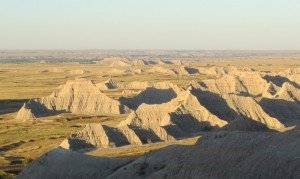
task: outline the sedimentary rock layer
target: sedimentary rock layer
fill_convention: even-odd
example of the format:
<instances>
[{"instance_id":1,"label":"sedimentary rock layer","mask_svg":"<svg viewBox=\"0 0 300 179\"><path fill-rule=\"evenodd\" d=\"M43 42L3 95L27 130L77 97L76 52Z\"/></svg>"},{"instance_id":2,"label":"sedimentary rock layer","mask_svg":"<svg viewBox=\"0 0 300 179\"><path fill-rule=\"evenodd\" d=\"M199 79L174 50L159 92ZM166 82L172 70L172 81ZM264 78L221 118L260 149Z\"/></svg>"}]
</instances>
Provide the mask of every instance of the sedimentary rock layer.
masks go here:
<instances>
[{"instance_id":1,"label":"sedimentary rock layer","mask_svg":"<svg viewBox=\"0 0 300 179\"><path fill-rule=\"evenodd\" d=\"M78 80L72 80L67 82L61 90L61 91L57 93L55 92L47 97L36 99L32 99L23 106L18 113L16 117L18 119L27 119L33 117L40 117L45 116L56 113L60 113L64 112L69 113L99 114L120 114L129 112L128 108L117 101L112 99L108 97L99 90L92 82L87 80L80 79Z\"/></svg>"}]
</instances>

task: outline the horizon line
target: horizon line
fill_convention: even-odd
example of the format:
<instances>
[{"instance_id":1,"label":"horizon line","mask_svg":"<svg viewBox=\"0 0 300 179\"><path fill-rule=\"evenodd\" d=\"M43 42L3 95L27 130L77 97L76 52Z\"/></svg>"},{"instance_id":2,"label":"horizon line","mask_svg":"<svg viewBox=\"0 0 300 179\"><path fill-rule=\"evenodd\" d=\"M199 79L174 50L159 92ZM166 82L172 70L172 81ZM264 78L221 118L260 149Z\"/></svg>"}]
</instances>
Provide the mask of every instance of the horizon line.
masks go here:
<instances>
[{"instance_id":1,"label":"horizon line","mask_svg":"<svg viewBox=\"0 0 300 179\"><path fill-rule=\"evenodd\" d=\"M100 49L95 48L91 48L73 49L54 49L48 48L46 49L0 49L0 51L97 51L95 50L104 51L300 51L300 49L104 49L98 48Z\"/></svg>"}]
</instances>

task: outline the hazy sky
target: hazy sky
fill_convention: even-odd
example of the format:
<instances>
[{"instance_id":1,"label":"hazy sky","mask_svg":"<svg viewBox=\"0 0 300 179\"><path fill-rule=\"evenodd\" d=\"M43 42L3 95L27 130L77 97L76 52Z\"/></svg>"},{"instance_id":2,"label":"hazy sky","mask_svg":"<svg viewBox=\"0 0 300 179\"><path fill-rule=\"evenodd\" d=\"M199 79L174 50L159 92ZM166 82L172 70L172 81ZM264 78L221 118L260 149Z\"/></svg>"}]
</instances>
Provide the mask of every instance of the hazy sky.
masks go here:
<instances>
[{"instance_id":1,"label":"hazy sky","mask_svg":"<svg viewBox=\"0 0 300 179\"><path fill-rule=\"evenodd\" d=\"M266 50L270 49L295 50L300 50L300 0L0 0L0 49L200 49L257 49Z\"/></svg>"}]
</instances>

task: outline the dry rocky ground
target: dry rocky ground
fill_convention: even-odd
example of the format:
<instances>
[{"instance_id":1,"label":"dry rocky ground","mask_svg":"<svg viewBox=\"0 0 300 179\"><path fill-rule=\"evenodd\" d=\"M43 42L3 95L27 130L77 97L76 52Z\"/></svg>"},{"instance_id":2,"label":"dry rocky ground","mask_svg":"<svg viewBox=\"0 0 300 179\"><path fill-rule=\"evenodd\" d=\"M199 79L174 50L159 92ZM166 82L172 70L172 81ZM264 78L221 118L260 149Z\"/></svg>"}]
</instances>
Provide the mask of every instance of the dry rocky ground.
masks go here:
<instances>
[{"instance_id":1,"label":"dry rocky ground","mask_svg":"<svg viewBox=\"0 0 300 179\"><path fill-rule=\"evenodd\" d=\"M208 59L201 61L192 60L188 61L164 59L130 59L115 57L100 60L95 64L83 64L69 63L65 64L45 63L24 64L22 68L15 64L2 64L0 71L1 82L0 95L1 99L0 132L0 170L13 173L23 168L23 164L18 162L25 158L36 159L19 174L18 178L243 178L298 178L300 165L299 154L296 149L300 147L298 125L300 117L300 73L298 60L284 62L276 58L251 62L247 59Z\"/></svg>"}]
</instances>

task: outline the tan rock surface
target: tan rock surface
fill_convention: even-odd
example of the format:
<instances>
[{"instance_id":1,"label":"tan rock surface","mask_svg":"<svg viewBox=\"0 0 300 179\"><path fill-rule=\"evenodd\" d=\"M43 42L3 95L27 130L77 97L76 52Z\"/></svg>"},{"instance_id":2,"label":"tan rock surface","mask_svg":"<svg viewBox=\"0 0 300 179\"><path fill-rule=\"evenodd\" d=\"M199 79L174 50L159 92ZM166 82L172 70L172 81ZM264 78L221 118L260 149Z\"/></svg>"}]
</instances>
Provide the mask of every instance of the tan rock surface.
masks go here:
<instances>
[{"instance_id":1,"label":"tan rock surface","mask_svg":"<svg viewBox=\"0 0 300 179\"><path fill-rule=\"evenodd\" d=\"M78 80L72 80L67 82L59 93L54 93L48 97L30 100L26 105L30 106L29 108L35 117L46 115L49 115L49 113L54 113L69 112L74 113L97 114L120 114L124 113L129 112L128 108L117 101L112 99L108 97L99 90L92 82L87 80L80 79ZM25 114L23 110L27 108L23 108L17 115L17 119L25 119L29 115L23 116L20 114Z\"/></svg>"},{"instance_id":2,"label":"tan rock surface","mask_svg":"<svg viewBox=\"0 0 300 179\"><path fill-rule=\"evenodd\" d=\"M199 139L198 143L193 146L170 146L157 151L152 152L133 160L114 158L109 158L90 156L61 149L56 149L42 156L30 164L21 172L17 178L27 179L28 178L83 178L108 178L112 179L119 178L172 178L176 178L180 179L185 178L241 178L249 179L254 178L271 178L275 179L288 178L300 178L300 173L299 169L300 161L300 155L298 151L300 147L299 136L299 130L295 129L284 133L266 132L225 132L211 133Z\"/></svg>"},{"instance_id":3,"label":"tan rock surface","mask_svg":"<svg viewBox=\"0 0 300 179\"><path fill-rule=\"evenodd\" d=\"M131 64L121 60L117 60L117 61L112 62L110 66L118 67L121 66L119 67L131 66Z\"/></svg>"},{"instance_id":4,"label":"tan rock surface","mask_svg":"<svg viewBox=\"0 0 300 179\"><path fill-rule=\"evenodd\" d=\"M119 168L127 164L132 160L128 159L121 159L102 157L97 157L86 155L81 154L77 152L74 152L60 148L57 148L43 155L39 158L33 162L24 170L16 177L19 179L26 179L41 178L45 179L62 178L67 179L91 178L105 178L114 172Z\"/></svg>"},{"instance_id":5,"label":"tan rock surface","mask_svg":"<svg viewBox=\"0 0 300 179\"><path fill-rule=\"evenodd\" d=\"M153 73L161 73L167 75L175 75L175 72L171 70L163 68L164 67L159 66L155 66L151 68L148 72Z\"/></svg>"},{"instance_id":6,"label":"tan rock surface","mask_svg":"<svg viewBox=\"0 0 300 179\"><path fill-rule=\"evenodd\" d=\"M300 165L299 154L295 148L299 148L300 144L298 140L295 141L300 131L294 132L295 131L284 134L268 132L227 132L213 133L199 140L198 144L191 147L175 146L171 146L155 152L146 155L141 157L112 174L109 178L140 178L207 178L272 178L298 178L300 174L298 167Z\"/></svg>"},{"instance_id":7,"label":"tan rock surface","mask_svg":"<svg viewBox=\"0 0 300 179\"><path fill-rule=\"evenodd\" d=\"M198 99L202 105L206 107L209 111L219 117L219 118L229 122L238 118L242 117L254 120L262 123L272 128L284 128L283 124L275 118L268 115L263 109L252 97L240 95L232 94L225 94L221 95L221 94L212 93L209 91L203 91L195 89L194 88L193 93Z\"/></svg>"},{"instance_id":8,"label":"tan rock surface","mask_svg":"<svg viewBox=\"0 0 300 179\"><path fill-rule=\"evenodd\" d=\"M291 84L287 82L282 85L282 86L277 92L276 94L267 96L265 95L261 100L259 103L262 107L267 113L281 121L283 123L288 123L292 121L296 120L300 118L300 103L299 105L300 97L300 89Z\"/></svg>"}]
</instances>

